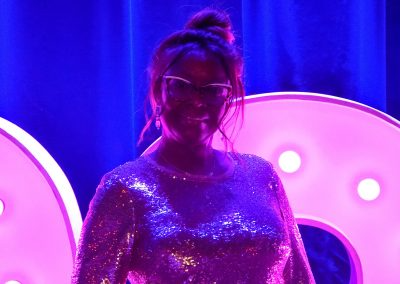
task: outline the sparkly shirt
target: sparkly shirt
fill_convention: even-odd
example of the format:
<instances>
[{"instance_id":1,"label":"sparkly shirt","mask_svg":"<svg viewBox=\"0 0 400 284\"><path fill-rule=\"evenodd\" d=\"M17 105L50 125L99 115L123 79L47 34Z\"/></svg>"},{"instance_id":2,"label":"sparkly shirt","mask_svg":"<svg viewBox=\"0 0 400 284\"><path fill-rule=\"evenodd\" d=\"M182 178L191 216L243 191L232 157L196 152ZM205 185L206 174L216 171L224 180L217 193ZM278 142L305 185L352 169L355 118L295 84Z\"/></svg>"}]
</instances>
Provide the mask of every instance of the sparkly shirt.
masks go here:
<instances>
[{"instance_id":1,"label":"sparkly shirt","mask_svg":"<svg viewBox=\"0 0 400 284\"><path fill-rule=\"evenodd\" d=\"M126 163L104 176L91 202L88 214L84 222L75 263L72 283L125 283L128 278L131 283L294 283L315 283L307 259L299 231L280 180L270 163L254 155L243 154L229 155L234 162L234 168L222 175L213 177L188 175L175 173L159 165L148 156L141 157L135 161Z\"/></svg>"}]
</instances>

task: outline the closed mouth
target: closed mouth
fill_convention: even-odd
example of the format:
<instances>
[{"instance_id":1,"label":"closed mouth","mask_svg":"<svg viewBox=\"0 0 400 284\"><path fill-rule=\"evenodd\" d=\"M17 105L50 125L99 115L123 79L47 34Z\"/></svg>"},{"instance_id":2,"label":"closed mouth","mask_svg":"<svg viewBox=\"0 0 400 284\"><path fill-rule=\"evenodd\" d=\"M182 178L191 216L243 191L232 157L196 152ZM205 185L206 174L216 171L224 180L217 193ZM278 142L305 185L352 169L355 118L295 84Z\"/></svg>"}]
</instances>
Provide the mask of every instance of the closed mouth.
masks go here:
<instances>
[{"instance_id":1,"label":"closed mouth","mask_svg":"<svg viewBox=\"0 0 400 284\"><path fill-rule=\"evenodd\" d=\"M186 116L186 119L197 121L204 121L208 119L208 117L200 117Z\"/></svg>"}]
</instances>

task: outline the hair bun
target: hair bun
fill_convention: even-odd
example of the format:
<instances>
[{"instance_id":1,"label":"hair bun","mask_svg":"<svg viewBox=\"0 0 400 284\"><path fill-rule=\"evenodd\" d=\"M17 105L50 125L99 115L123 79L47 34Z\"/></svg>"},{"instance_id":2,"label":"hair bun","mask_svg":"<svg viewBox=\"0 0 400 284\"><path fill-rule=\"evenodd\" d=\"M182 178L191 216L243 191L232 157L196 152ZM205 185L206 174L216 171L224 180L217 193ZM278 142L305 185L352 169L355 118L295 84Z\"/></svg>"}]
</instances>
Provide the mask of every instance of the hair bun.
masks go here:
<instances>
[{"instance_id":1,"label":"hair bun","mask_svg":"<svg viewBox=\"0 0 400 284\"><path fill-rule=\"evenodd\" d=\"M185 29L191 29L204 30L212 33L222 38L229 43L233 43L235 38L232 32L231 26L231 22L228 14L224 11L210 8L207 8L200 11L193 16L192 17L185 26Z\"/></svg>"}]
</instances>

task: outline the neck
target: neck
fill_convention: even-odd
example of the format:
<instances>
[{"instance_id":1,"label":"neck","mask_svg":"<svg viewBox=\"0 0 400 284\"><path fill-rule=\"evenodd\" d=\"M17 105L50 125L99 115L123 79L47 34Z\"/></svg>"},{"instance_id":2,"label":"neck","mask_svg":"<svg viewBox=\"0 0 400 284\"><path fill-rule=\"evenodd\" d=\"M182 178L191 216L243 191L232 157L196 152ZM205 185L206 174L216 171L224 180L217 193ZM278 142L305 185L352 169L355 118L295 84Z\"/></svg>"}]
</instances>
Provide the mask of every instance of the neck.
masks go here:
<instances>
[{"instance_id":1,"label":"neck","mask_svg":"<svg viewBox=\"0 0 400 284\"><path fill-rule=\"evenodd\" d=\"M195 174L207 175L211 173L215 170L216 160L215 152L211 145L211 140L209 144L193 145L181 144L174 141L170 141L162 138L160 144L155 154L157 161L165 166L174 168L188 173Z\"/></svg>"}]
</instances>

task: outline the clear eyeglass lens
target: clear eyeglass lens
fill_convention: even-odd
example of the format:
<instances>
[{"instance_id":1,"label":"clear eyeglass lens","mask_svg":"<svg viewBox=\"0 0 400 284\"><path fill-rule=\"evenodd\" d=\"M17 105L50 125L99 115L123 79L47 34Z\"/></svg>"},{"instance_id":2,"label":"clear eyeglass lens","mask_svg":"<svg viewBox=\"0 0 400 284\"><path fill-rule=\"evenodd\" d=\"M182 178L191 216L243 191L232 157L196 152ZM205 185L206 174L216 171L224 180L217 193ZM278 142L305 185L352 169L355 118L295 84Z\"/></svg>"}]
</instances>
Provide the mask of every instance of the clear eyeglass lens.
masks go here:
<instances>
[{"instance_id":1,"label":"clear eyeglass lens","mask_svg":"<svg viewBox=\"0 0 400 284\"><path fill-rule=\"evenodd\" d=\"M214 97L223 96L225 92L224 92L226 88L222 86L206 86L202 88L201 89L203 94L207 95L205 96L210 96Z\"/></svg>"},{"instance_id":2,"label":"clear eyeglass lens","mask_svg":"<svg viewBox=\"0 0 400 284\"><path fill-rule=\"evenodd\" d=\"M191 84L182 80L173 78L168 78L167 80L168 92L171 97L177 100L182 101L188 101L192 99L198 89L200 93L205 102L215 104L223 103L226 98L228 97L230 90L228 87L224 86L212 85L200 87L198 88Z\"/></svg>"}]
</instances>

